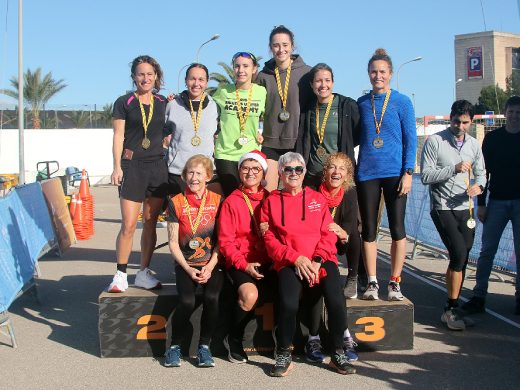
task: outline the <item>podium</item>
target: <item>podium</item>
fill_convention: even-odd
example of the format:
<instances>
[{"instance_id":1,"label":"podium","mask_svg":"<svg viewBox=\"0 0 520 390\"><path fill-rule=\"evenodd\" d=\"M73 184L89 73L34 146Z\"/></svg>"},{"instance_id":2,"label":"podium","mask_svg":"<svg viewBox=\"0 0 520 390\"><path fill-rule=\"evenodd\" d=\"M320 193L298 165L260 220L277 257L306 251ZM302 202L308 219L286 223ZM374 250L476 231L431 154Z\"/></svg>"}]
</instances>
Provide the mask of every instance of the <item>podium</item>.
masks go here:
<instances>
[{"instance_id":1,"label":"podium","mask_svg":"<svg viewBox=\"0 0 520 390\"><path fill-rule=\"evenodd\" d=\"M126 292L117 294L104 292L99 296L99 337L101 357L129 357L162 356L171 341L169 321L178 301L178 296L175 284L164 284L162 289L152 291L131 287ZM361 351L392 350L413 349L413 303L406 299L400 302L355 300L347 300L347 313L349 328ZM244 338L244 349L249 353L265 354L271 356L274 348L272 333L275 323L273 297L267 294L255 309L255 316L246 327ZM214 356L228 356L223 342L228 330L236 302L235 293L227 279L220 296L220 310L218 324L210 346ZM199 333L199 327L202 309L198 301L197 307L191 318L190 328L186 332L190 341L180 346L184 355L196 356ZM307 328L302 324L297 330L293 341L296 352L302 351L307 335ZM323 346L327 343L325 331L323 335ZM324 319L326 324L326 313Z\"/></svg>"}]
</instances>

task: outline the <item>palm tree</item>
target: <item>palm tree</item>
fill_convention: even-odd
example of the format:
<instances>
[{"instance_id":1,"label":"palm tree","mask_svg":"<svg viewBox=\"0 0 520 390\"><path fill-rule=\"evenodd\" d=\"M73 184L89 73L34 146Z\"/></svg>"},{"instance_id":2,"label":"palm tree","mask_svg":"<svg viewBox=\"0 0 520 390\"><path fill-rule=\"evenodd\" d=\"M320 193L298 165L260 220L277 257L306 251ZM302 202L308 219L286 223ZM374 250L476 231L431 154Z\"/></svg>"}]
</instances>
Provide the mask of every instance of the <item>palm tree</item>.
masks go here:
<instances>
[{"instance_id":1,"label":"palm tree","mask_svg":"<svg viewBox=\"0 0 520 390\"><path fill-rule=\"evenodd\" d=\"M213 95L217 88L223 85L230 84L234 84L234 72L233 68L224 62L218 62L218 65L224 69L224 73L212 72L208 80L217 82L217 87L208 87L206 91L208 94ZM262 59L262 56L256 56L258 65Z\"/></svg>"},{"instance_id":2,"label":"palm tree","mask_svg":"<svg viewBox=\"0 0 520 390\"><path fill-rule=\"evenodd\" d=\"M65 114L66 118L67 117L73 122L74 128L78 129L85 128L89 120L89 113L85 111L73 111L69 113L71 114Z\"/></svg>"},{"instance_id":3,"label":"palm tree","mask_svg":"<svg viewBox=\"0 0 520 390\"><path fill-rule=\"evenodd\" d=\"M37 68L33 73L29 68L24 75L24 79L23 96L25 103L30 107L32 126L35 130L41 128L40 112L44 104L45 104L55 95L67 86L63 79L59 80L53 80L51 71L42 78L41 68ZM18 99L18 79L14 76L9 80L14 89L8 90L0 90L0 92L15 99Z\"/></svg>"},{"instance_id":4,"label":"palm tree","mask_svg":"<svg viewBox=\"0 0 520 390\"><path fill-rule=\"evenodd\" d=\"M108 103L103 106L102 111L97 112L97 119L101 122L101 126L103 127L110 128L112 127L112 119L113 103Z\"/></svg>"}]
</instances>

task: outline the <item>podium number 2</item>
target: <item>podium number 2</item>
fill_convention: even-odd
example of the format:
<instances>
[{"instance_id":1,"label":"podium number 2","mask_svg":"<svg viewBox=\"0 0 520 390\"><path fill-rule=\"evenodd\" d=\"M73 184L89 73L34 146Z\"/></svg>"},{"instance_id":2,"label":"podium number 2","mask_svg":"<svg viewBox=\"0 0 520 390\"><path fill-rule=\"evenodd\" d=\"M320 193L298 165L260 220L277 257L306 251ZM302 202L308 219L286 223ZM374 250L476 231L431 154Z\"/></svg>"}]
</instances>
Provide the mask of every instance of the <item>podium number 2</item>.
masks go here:
<instances>
[{"instance_id":1,"label":"podium number 2","mask_svg":"<svg viewBox=\"0 0 520 390\"><path fill-rule=\"evenodd\" d=\"M144 315L138 319L137 324L140 325L145 325L144 327L140 328L135 339L139 340L160 339L166 339L166 333L165 329L167 321L165 317L160 315Z\"/></svg>"},{"instance_id":2,"label":"podium number 2","mask_svg":"<svg viewBox=\"0 0 520 390\"><path fill-rule=\"evenodd\" d=\"M384 322L383 318L379 317L361 317L356 321L356 325L364 325L364 332L355 332L355 336L359 341L368 342L374 342L382 340L385 336Z\"/></svg>"}]
</instances>

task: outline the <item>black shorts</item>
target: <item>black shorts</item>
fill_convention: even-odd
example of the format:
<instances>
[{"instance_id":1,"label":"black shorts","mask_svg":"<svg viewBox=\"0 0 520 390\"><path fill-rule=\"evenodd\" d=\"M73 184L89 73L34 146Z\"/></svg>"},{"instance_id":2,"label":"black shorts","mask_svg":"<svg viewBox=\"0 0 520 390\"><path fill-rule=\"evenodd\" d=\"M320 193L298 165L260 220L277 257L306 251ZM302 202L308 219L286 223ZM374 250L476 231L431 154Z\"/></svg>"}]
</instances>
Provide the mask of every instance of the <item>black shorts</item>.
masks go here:
<instances>
[{"instance_id":1,"label":"black shorts","mask_svg":"<svg viewBox=\"0 0 520 390\"><path fill-rule=\"evenodd\" d=\"M278 161L280 157L284 154L288 152L292 152L295 150L293 149L278 149L265 146L262 146L261 151L266 155L267 159Z\"/></svg>"},{"instance_id":2,"label":"black shorts","mask_svg":"<svg viewBox=\"0 0 520 390\"><path fill-rule=\"evenodd\" d=\"M147 197L165 198L167 194L168 180L168 174L167 165L165 160L148 161L132 160L122 160L123 179L119 189L119 194L120 198L136 202L143 202Z\"/></svg>"},{"instance_id":3,"label":"black shorts","mask_svg":"<svg viewBox=\"0 0 520 390\"><path fill-rule=\"evenodd\" d=\"M475 229L468 229L467 222L470 217L469 210L432 210L430 214L442 240L448 251L450 259L449 265L449 269L458 272L464 271L466 268L470 251L474 241Z\"/></svg>"},{"instance_id":4,"label":"black shorts","mask_svg":"<svg viewBox=\"0 0 520 390\"><path fill-rule=\"evenodd\" d=\"M270 267L260 267L259 273L263 274L264 278L260 280L255 279L245 272L232 267L227 270L228 275L233 285L236 290L243 284L247 283L251 283L255 285L259 290L259 296L263 296L267 294L269 300L276 296L277 286L277 279L276 272Z\"/></svg>"}]
</instances>

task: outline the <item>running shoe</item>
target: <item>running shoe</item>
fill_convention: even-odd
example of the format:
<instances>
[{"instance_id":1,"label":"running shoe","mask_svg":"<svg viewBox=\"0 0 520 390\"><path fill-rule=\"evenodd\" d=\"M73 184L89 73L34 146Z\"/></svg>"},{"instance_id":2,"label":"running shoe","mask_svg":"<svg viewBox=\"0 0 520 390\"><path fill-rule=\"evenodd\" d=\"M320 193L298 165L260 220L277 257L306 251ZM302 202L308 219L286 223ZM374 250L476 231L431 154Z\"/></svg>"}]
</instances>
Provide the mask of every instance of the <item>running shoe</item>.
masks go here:
<instances>
[{"instance_id":1,"label":"running shoe","mask_svg":"<svg viewBox=\"0 0 520 390\"><path fill-rule=\"evenodd\" d=\"M206 345L200 345L198 349L197 357L198 363L198 367L214 367L215 363L210 350L208 346Z\"/></svg>"},{"instance_id":2,"label":"running shoe","mask_svg":"<svg viewBox=\"0 0 520 390\"><path fill-rule=\"evenodd\" d=\"M405 298L404 297L401 292L400 285L399 283L394 281L390 281L388 285L388 300L391 301L401 301Z\"/></svg>"},{"instance_id":3,"label":"running shoe","mask_svg":"<svg viewBox=\"0 0 520 390\"><path fill-rule=\"evenodd\" d=\"M367 300L377 300L379 299L378 294L379 286L377 282L369 282L365 291L362 297L362 299Z\"/></svg>"},{"instance_id":4,"label":"running shoe","mask_svg":"<svg viewBox=\"0 0 520 390\"><path fill-rule=\"evenodd\" d=\"M115 275L114 274L113 280L109 286L107 291L110 293L120 293L126 291L128 288L127 274L122 272L118 270Z\"/></svg>"},{"instance_id":5,"label":"running shoe","mask_svg":"<svg viewBox=\"0 0 520 390\"><path fill-rule=\"evenodd\" d=\"M226 338L225 344L227 344L228 350L228 360L233 363L241 364L242 363L247 363L248 359L247 355L243 347L242 341L228 335Z\"/></svg>"},{"instance_id":6,"label":"running shoe","mask_svg":"<svg viewBox=\"0 0 520 390\"><path fill-rule=\"evenodd\" d=\"M357 348L357 343L354 341L352 337L345 337L344 340L343 349L346 357L349 362L357 361L358 359L358 355L355 349L356 346Z\"/></svg>"},{"instance_id":7,"label":"running shoe","mask_svg":"<svg viewBox=\"0 0 520 390\"><path fill-rule=\"evenodd\" d=\"M343 375L350 374L356 374L356 368L350 363L349 363L348 359L345 354L336 352L332 356L328 366L334 369L339 373Z\"/></svg>"},{"instance_id":8,"label":"running shoe","mask_svg":"<svg viewBox=\"0 0 520 390\"><path fill-rule=\"evenodd\" d=\"M307 342L304 349L305 355L307 361L313 363L321 363L325 360L325 356L322 351L322 345L320 339L315 339Z\"/></svg>"},{"instance_id":9,"label":"running shoe","mask_svg":"<svg viewBox=\"0 0 520 390\"><path fill-rule=\"evenodd\" d=\"M290 371L294 368L292 361L292 357L290 349L278 349L276 352L276 358L275 363L272 368L269 374L274 377L284 377L288 375Z\"/></svg>"},{"instance_id":10,"label":"running shoe","mask_svg":"<svg viewBox=\"0 0 520 390\"><path fill-rule=\"evenodd\" d=\"M465 330L466 326L466 325L462 317L459 316L454 309L449 309L444 311L441 317L441 321L446 324L449 329L454 330L461 330L459 331Z\"/></svg>"},{"instance_id":11,"label":"running shoe","mask_svg":"<svg viewBox=\"0 0 520 390\"><path fill-rule=\"evenodd\" d=\"M346 299L353 299L357 298L358 294L357 293L357 277L347 277L347 280L346 285L344 289L344 295Z\"/></svg>"},{"instance_id":12,"label":"running shoe","mask_svg":"<svg viewBox=\"0 0 520 390\"><path fill-rule=\"evenodd\" d=\"M138 271L135 278L135 286L143 288L148 290L159 289L162 287L161 282L153 276L152 272L149 268L145 268L145 269Z\"/></svg>"},{"instance_id":13,"label":"running shoe","mask_svg":"<svg viewBox=\"0 0 520 390\"><path fill-rule=\"evenodd\" d=\"M165 356L164 366L167 367L180 367L181 365L181 350L179 345L173 345L166 351Z\"/></svg>"},{"instance_id":14,"label":"running shoe","mask_svg":"<svg viewBox=\"0 0 520 390\"><path fill-rule=\"evenodd\" d=\"M461 306L461 310L463 311L465 315L468 315L485 312L485 299L479 297L473 296L470 300L466 302Z\"/></svg>"}]
</instances>

